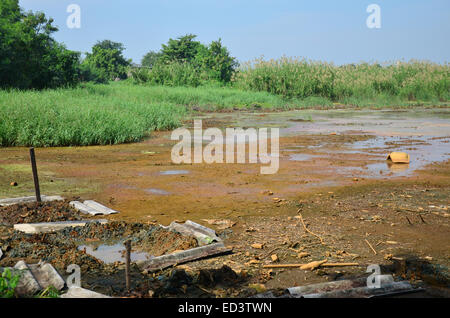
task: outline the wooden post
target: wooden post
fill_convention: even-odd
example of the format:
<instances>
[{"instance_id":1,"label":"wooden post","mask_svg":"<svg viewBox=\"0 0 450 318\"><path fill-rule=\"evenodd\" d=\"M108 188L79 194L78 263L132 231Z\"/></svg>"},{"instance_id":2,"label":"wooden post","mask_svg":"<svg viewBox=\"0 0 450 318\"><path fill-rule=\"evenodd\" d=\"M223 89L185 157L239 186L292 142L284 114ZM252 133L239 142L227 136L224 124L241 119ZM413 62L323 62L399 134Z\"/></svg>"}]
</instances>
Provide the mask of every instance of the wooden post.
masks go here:
<instances>
[{"instance_id":1,"label":"wooden post","mask_svg":"<svg viewBox=\"0 0 450 318\"><path fill-rule=\"evenodd\" d=\"M128 293L130 290L130 270L131 252L131 242L132 241L128 240L125 242L126 252L126 258L125 263L126 261L126 267L125 269L126 289Z\"/></svg>"},{"instance_id":2,"label":"wooden post","mask_svg":"<svg viewBox=\"0 0 450 318\"><path fill-rule=\"evenodd\" d=\"M41 198L40 191L38 176L36 163L35 156L34 148L32 146L30 149L30 157L33 175L34 182L35 188L36 200L37 202L41 202Z\"/></svg>"}]
</instances>

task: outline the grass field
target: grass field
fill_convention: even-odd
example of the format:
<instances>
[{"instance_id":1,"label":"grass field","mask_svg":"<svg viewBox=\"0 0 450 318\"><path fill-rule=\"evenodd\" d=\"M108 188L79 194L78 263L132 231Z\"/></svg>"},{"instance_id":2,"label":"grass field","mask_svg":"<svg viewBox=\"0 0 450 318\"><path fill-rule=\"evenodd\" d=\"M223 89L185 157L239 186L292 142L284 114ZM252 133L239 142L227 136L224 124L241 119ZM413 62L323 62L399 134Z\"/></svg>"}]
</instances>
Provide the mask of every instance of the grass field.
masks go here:
<instances>
[{"instance_id":1,"label":"grass field","mask_svg":"<svg viewBox=\"0 0 450 318\"><path fill-rule=\"evenodd\" d=\"M303 59L287 58L267 61L260 59L242 65L240 70L233 79L235 86L244 90L259 91L265 91L270 93L287 97L304 98L310 96L320 96L334 101L348 104L366 100L383 100L393 99L397 102L414 101L424 101L441 102L450 100L450 65L416 61L379 64L375 63L370 64L364 63L339 66L327 63L307 61Z\"/></svg>"},{"instance_id":2,"label":"grass field","mask_svg":"<svg viewBox=\"0 0 450 318\"><path fill-rule=\"evenodd\" d=\"M276 61L257 61L242 67L233 80L233 85L224 87L211 84L206 86L188 87L152 86L147 83L135 84L130 80L105 84L83 84L75 88L35 91L0 90L0 146L49 146L104 145L139 141L153 131L177 128L190 111L257 110L277 110L300 109L318 106L325 108L335 107L336 103L346 106L373 107L404 107L426 105L447 106L450 99L450 68L448 64L442 65L420 62L403 63L382 67L376 64L349 65L338 67L323 63L314 63L292 59L283 59Z\"/></svg>"}]
</instances>

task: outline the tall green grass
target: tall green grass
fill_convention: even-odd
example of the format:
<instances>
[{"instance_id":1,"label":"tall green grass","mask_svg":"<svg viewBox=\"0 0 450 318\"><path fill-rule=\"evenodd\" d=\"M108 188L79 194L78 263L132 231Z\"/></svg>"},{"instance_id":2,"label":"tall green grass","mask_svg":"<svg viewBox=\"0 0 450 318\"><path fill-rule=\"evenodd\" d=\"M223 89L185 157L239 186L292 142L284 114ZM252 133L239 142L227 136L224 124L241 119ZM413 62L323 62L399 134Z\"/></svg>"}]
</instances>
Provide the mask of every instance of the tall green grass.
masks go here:
<instances>
[{"instance_id":1,"label":"tall green grass","mask_svg":"<svg viewBox=\"0 0 450 318\"><path fill-rule=\"evenodd\" d=\"M44 146L105 145L139 141L153 130L171 129L179 125L185 113L185 108L172 104L146 101L128 93L127 90L105 85L88 85L73 89L61 89L41 91L0 91L0 146Z\"/></svg>"},{"instance_id":2,"label":"tall green grass","mask_svg":"<svg viewBox=\"0 0 450 318\"><path fill-rule=\"evenodd\" d=\"M257 91L263 91L287 97L304 98L311 96L320 96L333 101L342 102L365 99L376 99L381 96L388 97L396 97L400 100L407 101L448 101L450 97L450 67L448 63L442 65L429 62L412 61L408 62L400 62L382 65L374 63L370 64L365 63L336 66L332 64L320 62L313 62L302 59L284 57L280 59L267 61L259 59L242 65L240 71L236 73L233 79L234 86L244 90Z\"/></svg>"},{"instance_id":3,"label":"tall green grass","mask_svg":"<svg viewBox=\"0 0 450 318\"><path fill-rule=\"evenodd\" d=\"M178 87L134 85L128 81L118 82L113 82L108 85L102 84L83 84L77 88L36 91L0 90L0 146L48 146L105 145L139 141L154 130L172 129L180 125L189 110L211 111L241 109L278 109L283 110L330 103L320 98L312 98L305 101L286 100L281 97L264 92L252 92L226 87Z\"/></svg>"}]
</instances>

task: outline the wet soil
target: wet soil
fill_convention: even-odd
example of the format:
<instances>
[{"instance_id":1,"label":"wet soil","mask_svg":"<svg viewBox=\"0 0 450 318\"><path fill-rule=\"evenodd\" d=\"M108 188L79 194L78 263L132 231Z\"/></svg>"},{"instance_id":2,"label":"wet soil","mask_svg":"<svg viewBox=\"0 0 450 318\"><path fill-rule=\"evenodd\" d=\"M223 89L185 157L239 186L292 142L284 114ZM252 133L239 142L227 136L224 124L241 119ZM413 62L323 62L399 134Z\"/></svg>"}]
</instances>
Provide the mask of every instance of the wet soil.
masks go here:
<instances>
[{"instance_id":1,"label":"wet soil","mask_svg":"<svg viewBox=\"0 0 450 318\"><path fill-rule=\"evenodd\" d=\"M160 132L140 143L105 147L82 147L36 149L39 170L51 171L51 178L59 181L59 190L55 192L50 186L40 191L47 195L67 193L100 202L121 213L105 217L111 220L167 225L174 220L183 221L188 219L216 229L227 245L233 248L233 253L177 266L154 274L145 275L133 268L133 295L137 297L215 297L252 295L263 289L278 289L345 278L361 277L369 264L381 264L384 273L393 273L396 279L410 279L413 283L426 287L428 296L448 296L450 257L450 143L449 111L425 111L331 112L295 112L271 114L207 114L201 117L219 127L281 127L279 172L273 175L260 175L260 164L211 164L173 165L170 158L171 147L177 142L170 140L170 132ZM67 255L77 255L72 261L87 265L82 269L83 287L114 295L124 295L123 265L95 265L103 263L73 247ZM24 178L23 169L10 169L11 165L26 166L29 159L25 148L0 148L0 168L9 173L0 175L0 193L32 195L32 178ZM332 262L357 262L359 266L336 268L323 268L313 271L294 269L268 269L261 267L268 264L301 263L322 259ZM216 285L198 279L201 270L220 270L226 264L240 279L230 286L223 285L222 278ZM389 165L385 160L388 152L400 150L411 154L411 165ZM16 237L16 244L34 244L39 238ZM300 214L308 229L323 239L323 243L304 229ZM22 246L24 257L31 255L31 246ZM16 178L22 187L8 186ZM12 255L7 254L0 262L8 262ZM18 235L1 231L2 237ZM251 247L253 243L263 244L261 249ZM312 113L312 120L299 120ZM54 241L44 236L48 246Z\"/></svg>"}]
</instances>

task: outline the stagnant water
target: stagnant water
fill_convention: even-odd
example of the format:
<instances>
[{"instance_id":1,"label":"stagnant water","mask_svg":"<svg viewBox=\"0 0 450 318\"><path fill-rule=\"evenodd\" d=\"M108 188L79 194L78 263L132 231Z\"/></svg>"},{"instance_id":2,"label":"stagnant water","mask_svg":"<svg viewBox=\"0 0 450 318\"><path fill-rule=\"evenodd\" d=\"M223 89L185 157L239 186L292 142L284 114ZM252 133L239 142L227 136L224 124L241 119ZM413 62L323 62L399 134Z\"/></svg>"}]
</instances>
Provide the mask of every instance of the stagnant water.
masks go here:
<instances>
[{"instance_id":1,"label":"stagnant water","mask_svg":"<svg viewBox=\"0 0 450 318\"><path fill-rule=\"evenodd\" d=\"M415 170L420 169L431 163L446 161L450 159L450 111L446 109L411 109L409 110L331 110L326 111L318 110L293 111L265 114L253 113L214 114L204 117L210 119L225 119L230 122L227 126L242 127L268 128L275 127L280 128L280 136L296 136L316 134L328 135L332 134L353 135L368 135L372 137L366 140L348 143L336 150L332 144L325 143L305 146L296 146L286 151L290 152L289 160L298 161L313 161L322 158L331 158L336 154L357 154L370 155L370 159L364 167L343 167L337 174L350 175L356 172L362 176L371 178L397 176L408 176L413 174ZM393 164L386 160L387 155L394 151L407 152L411 158L410 164ZM303 153L305 149L313 150L315 154Z\"/></svg>"}]
</instances>

